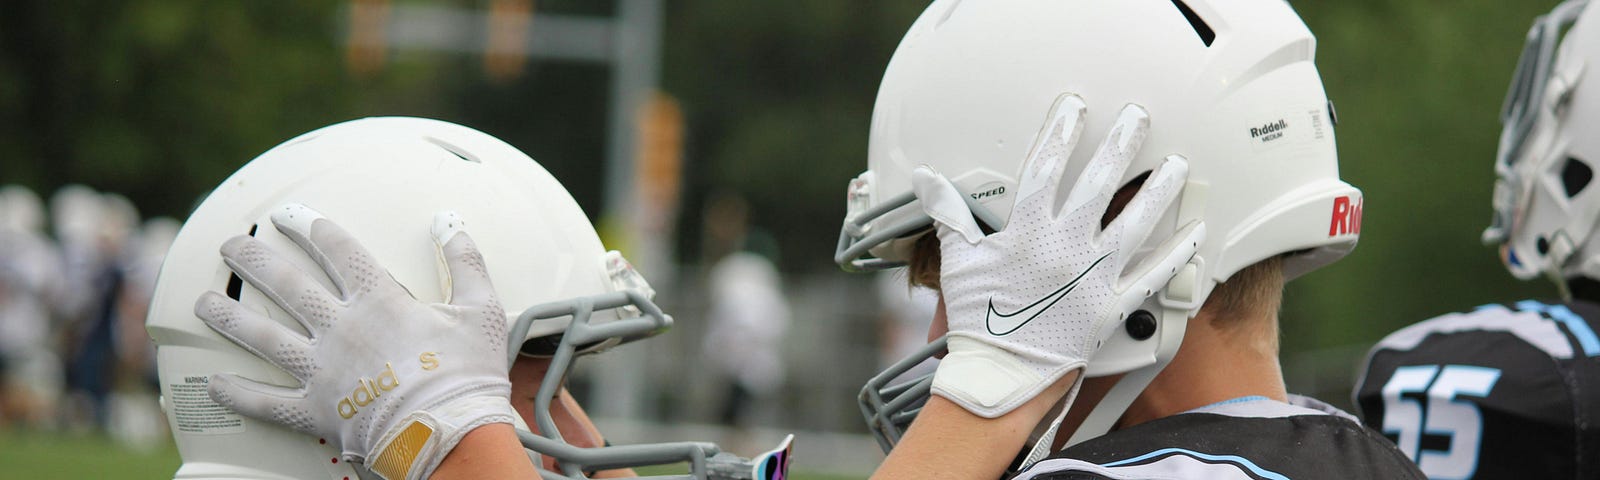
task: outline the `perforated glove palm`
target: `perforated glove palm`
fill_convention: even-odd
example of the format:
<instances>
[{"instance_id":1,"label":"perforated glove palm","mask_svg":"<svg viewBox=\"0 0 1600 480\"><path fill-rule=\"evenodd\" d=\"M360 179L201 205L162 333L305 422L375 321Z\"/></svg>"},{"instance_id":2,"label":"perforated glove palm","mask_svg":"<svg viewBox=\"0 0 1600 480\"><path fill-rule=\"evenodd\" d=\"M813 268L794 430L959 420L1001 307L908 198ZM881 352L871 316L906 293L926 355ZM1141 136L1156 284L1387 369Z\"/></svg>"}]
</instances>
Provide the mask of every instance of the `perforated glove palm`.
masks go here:
<instances>
[{"instance_id":1,"label":"perforated glove palm","mask_svg":"<svg viewBox=\"0 0 1600 480\"><path fill-rule=\"evenodd\" d=\"M309 338L212 291L203 295L196 304L196 314L214 330L300 380L300 388L271 385L228 374L213 375L209 394L219 403L249 417L278 424L337 443L346 461L365 462L368 468L390 480L426 478L468 431L488 423L512 423L515 414L510 406L505 315L494 294L481 255L454 213L439 214L432 229L443 263L448 266L449 304L426 304L414 299L350 234L305 206L289 205L272 214L273 225L319 263L337 289L333 293L253 237L241 236L227 241L221 249L226 265L294 317L310 334Z\"/></svg>"},{"instance_id":2,"label":"perforated glove palm","mask_svg":"<svg viewBox=\"0 0 1600 480\"><path fill-rule=\"evenodd\" d=\"M914 190L926 212L935 219L941 246L941 283L949 321L949 350L936 371L932 391L983 417L996 418L1027 402L1068 372L1083 367L1118 325L1195 254L1205 226L1197 221L1181 228L1134 269L1127 269L1136 251L1183 187L1188 167L1183 157L1171 156L1154 172L1117 218L1102 229L1101 222L1121 179L1145 137L1149 122L1147 112L1135 105L1126 106L1058 211L1053 208L1069 158L1081 132L1085 106L1079 97L1067 95L1059 99L1023 167L1013 210L1004 230L984 236L955 185L925 165L914 172Z\"/></svg>"}]
</instances>

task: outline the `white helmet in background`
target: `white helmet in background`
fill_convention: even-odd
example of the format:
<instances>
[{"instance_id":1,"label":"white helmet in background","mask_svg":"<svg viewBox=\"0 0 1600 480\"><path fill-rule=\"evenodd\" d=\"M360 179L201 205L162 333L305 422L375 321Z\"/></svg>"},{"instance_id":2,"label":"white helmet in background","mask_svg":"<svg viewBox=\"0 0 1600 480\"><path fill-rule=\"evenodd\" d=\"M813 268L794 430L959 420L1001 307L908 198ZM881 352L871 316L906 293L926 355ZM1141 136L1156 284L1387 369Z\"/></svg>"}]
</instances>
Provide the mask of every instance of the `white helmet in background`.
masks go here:
<instances>
[{"instance_id":1,"label":"white helmet in background","mask_svg":"<svg viewBox=\"0 0 1600 480\"><path fill-rule=\"evenodd\" d=\"M1588 62L1600 62L1600 9L1586 9L1587 0L1569 0L1534 21L1501 113L1502 130L1495 168L1497 176L1493 200L1495 216L1483 236L1485 243L1500 246L1502 262L1515 277L1526 280L1545 274L1565 290L1568 277L1600 278L1600 236L1594 235L1600 216L1600 191L1589 188L1600 159L1600 138L1593 130L1600 125L1600 75L1587 73Z\"/></svg>"},{"instance_id":2,"label":"white helmet in background","mask_svg":"<svg viewBox=\"0 0 1600 480\"><path fill-rule=\"evenodd\" d=\"M96 233L99 243L106 251L108 255L122 256L132 253L129 249L135 243L141 221L141 214L131 200L120 194L108 192L101 194L102 214Z\"/></svg>"},{"instance_id":3,"label":"white helmet in background","mask_svg":"<svg viewBox=\"0 0 1600 480\"><path fill-rule=\"evenodd\" d=\"M32 190L20 185L6 185L0 188L0 231L8 230L16 232L42 233L42 229L44 218L44 212L41 200Z\"/></svg>"},{"instance_id":4,"label":"white helmet in background","mask_svg":"<svg viewBox=\"0 0 1600 480\"><path fill-rule=\"evenodd\" d=\"M196 299L205 291L219 291L297 331L301 329L289 316L224 265L217 249L230 237L249 234L284 253L301 250L271 226L267 212L288 202L301 203L320 212L354 235L421 302L440 302L446 290L428 232L433 214L451 209L467 220L513 328L510 352L554 356L547 377L533 380L541 383L535 416L542 432L556 432L547 407L576 354L655 335L672 324L650 300L649 286L618 254L606 252L586 216L561 184L533 160L511 146L479 131L444 122L413 118L369 118L330 126L293 138L256 158L218 186L183 224L162 267L146 327L156 344L162 403L183 460L175 478L365 478L365 469L342 462L334 446L288 429L240 416L209 400L206 378L224 371L289 387L298 384L291 376L232 343L205 326L193 313ZM535 436L520 426L519 436L531 450L560 459L566 477L582 477L581 469L690 461L701 469L719 452L714 445L695 443L658 444L582 449L562 442L558 432ZM322 271L307 255L284 255L306 273Z\"/></svg>"},{"instance_id":5,"label":"white helmet in background","mask_svg":"<svg viewBox=\"0 0 1600 480\"><path fill-rule=\"evenodd\" d=\"M99 193L89 187L79 184L72 184L61 187L50 198L50 209L52 225L55 236L64 244L72 244L93 245L102 219L104 207Z\"/></svg>"},{"instance_id":6,"label":"white helmet in background","mask_svg":"<svg viewBox=\"0 0 1600 480\"><path fill-rule=\"evenodd\" d=\"M1192 220L1204 220L1209 233L1191 264L1143 307L1156 315L1134 315L1089 363L1088 376L1128 373L1071 441L1076 443L1104 432L1178 349L1185 324L1217 284L1256 262L1285 253L1285 275L1291 279L1344 257L1357 244L1362 207L1362 192L1339 179L1334 134L1335 116L1313 61L1316 41L1291 7L1283 0L1070 0L935 1L912 26L888 65L876 102L871 127L868 168L848 186L848 210L835 260L848 271L900 266L931 223L911 192L912 169L925 163L950 179L964 194L978 219L994 230L1005 227L1021 166L1054 100L1064 93L1078 94L1088 105L1083 139L1102 139L1125 103L1141 104L1150 114L1150 133L1122 183L1151 171L1169 154L1184 154L1191 166L1185 191L1148 238L1158 241ZM875 378L862 393L863 410L884 447L891 446L927 392L927 380L890 386L897 369ZM1098 142L1081 142L1062 181L1075 182Z\"/></svg>"}]
</instances>

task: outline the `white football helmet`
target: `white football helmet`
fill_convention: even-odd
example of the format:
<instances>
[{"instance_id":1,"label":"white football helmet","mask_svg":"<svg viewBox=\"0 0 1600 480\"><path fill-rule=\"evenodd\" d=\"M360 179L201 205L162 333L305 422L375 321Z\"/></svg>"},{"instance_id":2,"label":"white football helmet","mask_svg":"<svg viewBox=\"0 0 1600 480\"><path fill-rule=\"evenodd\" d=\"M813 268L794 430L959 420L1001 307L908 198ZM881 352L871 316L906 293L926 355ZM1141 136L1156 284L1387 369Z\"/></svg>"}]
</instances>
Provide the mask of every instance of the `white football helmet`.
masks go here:
<instances>
[{"instance_id":1,"label":"white football helmet","mask_svg":"<svg viewBox=\"0 0 1600 480\"><path fill-rule=\"evenodd\" d=\"M471 235L483 254L512 328L510 361L518 353L553 356L547 378L512 380L541 382L535 417L543 435L532 434L519 420L519 436L532 452L558 458L564 472L540 472L547 478L583 478L583 470L687 462L693 467L687 478L733 478L713 471L740 471L749 479L755 469L784 464L787 451L777 451L752 463L705 443L648 444L584 449L561 442L548 408L575 355L651 336L669 328L672 321L651 302L649 285L616 252L606 252L586 216L561 184L528 156L489 135L451 123L413 118L369 118L330 126L293 138L256 158L218 186L183 225L161 270L146 326L157 347L162 404L184 462L174 478L333 479L369 478L369 471L340 461L337 450L318 439L238 415L209 400L206 378L221 371L292 387L295 379L207 328L193 313L195 301L205 290L221 292L293 329L301 329L289 316L224 265L217 249L229 237L248 233L284 253L301 251L269 225L267 211L288 202L302 203L322 213L361 240L399 282L422 301L439 303L447 290L427 230L436 211L453 210L472 223ZM321 272L307 255L285 255L306 272Z\"/></svg>"},{"instance_id":2,"label":"white football helmet","mask_svg":"<svg viewBox=\"0 0 1600 480\"><path fill-rule=\"evenodd\" d=\"M1596 224L1600 219L1600 192L1589 188L1600 154L1600 139L1590 129L1600 124L1600 75L1586 74L1588 61L1600 62L1600 9L1586 10L1587 0L1568 0L1534 22L1501 112L1502 130L1495 167L1497 178L1493 196L1494 219L1482 236L1486 244L1500 246L1502 262L1515 277L1526 280L1545 274L1565 290L1568 277L1600 278L1600 236L1594 235Z\"/></svg>"},{"instance_id":3,"label":"white football helmet","mask_svg":"<svg viewBox=\"0 0 1600 480\"><path fill-rule=\"evenodd\" d=\"M932 224L911 192L911 170L926 163L961 188L977 218L990 228L1002 229L1009 215L1021 165L1054 100L1064 93L1078 94L1089 106L1082 139L1101 139L1124 104L1135 103L1149 110L1150 134L1122 182L1149 172L1169 154L1183 154L1191 164L1187 187L1150 237L1155 242L1192 220L1204 220L1210 234L1191 263L1129 320L1088 364L1090 377L1127 373L1070 441L1076 443L1105 432L1178 349L1186 323L1218 283L1254 263L1286 252L1285 273L1291 279L1337 260L1354 248L1360 229L1362 192L1339 179L1334 134L1335 115L1313 62L1316 40L1289 5L1281 0L1024 0L988 2L937 0L914 22L890 62L878 94L871 126L868 170L849 183L847 212L835 259L846 271L897 267L907 259L914 240ZM891 386L891 379L921 359L913 358L873 379L862 393L863 413L887 450L927 396L928 378ZM1075 182L1098 142L1081 142L1062 181ZM921 353L938 353L937 344Z\"/></svg>"}]
</instances>

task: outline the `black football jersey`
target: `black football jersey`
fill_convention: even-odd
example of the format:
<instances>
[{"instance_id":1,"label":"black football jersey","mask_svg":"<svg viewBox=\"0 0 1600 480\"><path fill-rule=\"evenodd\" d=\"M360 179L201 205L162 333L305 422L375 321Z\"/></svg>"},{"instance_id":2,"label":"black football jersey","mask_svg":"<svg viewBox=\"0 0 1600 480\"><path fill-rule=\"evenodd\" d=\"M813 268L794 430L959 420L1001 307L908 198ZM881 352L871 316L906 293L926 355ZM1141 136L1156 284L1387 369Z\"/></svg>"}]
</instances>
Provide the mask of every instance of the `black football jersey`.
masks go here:
<instances>
[{"instance_id":1,"label":"black football jersey","mask_svg":"<svg viewBox=\"0 0 1600 480\"><path fill-rule=\"evenodd\" d=\"M1232 480L1423 479L1421 472L1389 442L1358 423L1353 416L1306 397L1292 397L1293 404L1257 397L1244 397L1124 428L1068 448L1041 461L1013 477L1018 480L1201 479Z\"/></svg>"},{"instance_id":2,"label":"black football jersey","mask_svg":"<svg viewBox=\"0 0 1600 480\"><path fill-rule=\"evenodd\" d=\"M1600 383L1600 338L1596 337L1600 305L1581 301L1565 304L1529 300L1507 305L1486 305L1465 313L1446 314L1402 329L1383 339L1371 350L1354 394L1364 423L1392 440L1433 479L1600 479Z\"/></svg>"}]
</instances>

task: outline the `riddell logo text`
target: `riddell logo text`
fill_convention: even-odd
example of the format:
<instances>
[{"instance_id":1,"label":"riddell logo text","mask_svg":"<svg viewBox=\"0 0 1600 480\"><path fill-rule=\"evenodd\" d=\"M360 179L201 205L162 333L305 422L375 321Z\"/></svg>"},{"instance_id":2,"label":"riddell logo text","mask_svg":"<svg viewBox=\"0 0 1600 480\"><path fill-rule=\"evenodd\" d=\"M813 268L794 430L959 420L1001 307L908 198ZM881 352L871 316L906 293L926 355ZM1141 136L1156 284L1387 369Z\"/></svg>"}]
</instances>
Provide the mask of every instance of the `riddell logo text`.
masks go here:
<instances>
[{"instance_id":1,"label":"riddell logo text","mask_svg":"<svg viewBox=\"0 0 1600 480\"><path fill-rule=\"evenodd\" d=\"M1349 234L1359 234L1361 230L1361 224L1363 209L1363 199L1359 197L1342 196L1334 199L1329 232L1330 237Z\"/></svg>"},{"instance_id":2,"label":"riddell logo text","mask_svg":"<svg viewBox=\"0 0 1600 480\"><path fill-rule=\"evenodd\" d=\"M1264 142L1273 140L1282 136L1282 132L1288 127L1287 122L1283 119L1279 119L1278 121L1249 129L1251 137L1259 139Z\"/></svg>"}]
</instances>

